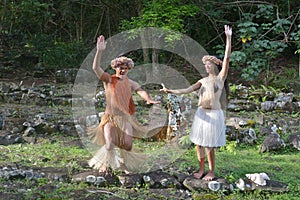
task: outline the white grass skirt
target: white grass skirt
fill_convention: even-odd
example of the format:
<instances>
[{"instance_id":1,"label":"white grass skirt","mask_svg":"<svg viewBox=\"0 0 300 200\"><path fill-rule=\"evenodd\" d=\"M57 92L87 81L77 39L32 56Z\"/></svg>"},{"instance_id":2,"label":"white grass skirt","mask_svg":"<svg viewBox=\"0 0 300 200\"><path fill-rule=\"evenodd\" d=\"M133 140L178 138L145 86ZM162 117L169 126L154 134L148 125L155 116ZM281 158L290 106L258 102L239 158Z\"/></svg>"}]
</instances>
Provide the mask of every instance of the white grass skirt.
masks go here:
<instances>
[{"instance_id":1,"label":"white grass skirt","mask_svg":"<svg viewBox=\"0 0 300 200\"><path fill-rule=\"evenodd\" d=\"M226 142L225 129L226 131L225 120L223 110L219 109L220 110L214 110L204 109L200 107L198 107L197 111L196 111L193 123L191 129L190 140L195 144L205 147L216 147L225 146Z\"/></svg>"}]
</instances>

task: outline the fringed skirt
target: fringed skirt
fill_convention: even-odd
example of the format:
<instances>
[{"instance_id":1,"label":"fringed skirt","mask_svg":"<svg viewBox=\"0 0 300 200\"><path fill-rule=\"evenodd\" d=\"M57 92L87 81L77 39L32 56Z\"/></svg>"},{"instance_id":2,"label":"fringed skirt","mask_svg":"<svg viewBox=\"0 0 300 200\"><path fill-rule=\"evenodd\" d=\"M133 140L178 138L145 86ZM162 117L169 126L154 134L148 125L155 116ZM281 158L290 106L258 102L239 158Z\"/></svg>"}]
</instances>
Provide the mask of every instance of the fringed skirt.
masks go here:
<instances>
[{"instance_id":1,"label":"fringed skirt","mask_svg":"<svg viewBox=\"0 0 300 200\"><path fill-rule=\"evenodd\" d=\"M218 110L206 109L199 107L196 112L195 115L193 123L191 129L190 139L194 144L205 147L216 147L225 146L226 142L226 138L225 133L226 130L225 121L223 110L219 109Z\"/></svg>"},{"instance_id":2,"label":"fringed skirt","mask_svg":"<svg viewBox=\"0 0 300 200\"><path fill-rule=\"evenodd\" d=\"M115 170L117 169L121 169L121 171L124 166L127 170L133 171L144 170L143 167L146 157L148 156L133 149L130 151L123 150L123 146L125 145L124 141L125 127L127 123L131 124L133 131L131 136L137 138L141 138L146 137L148 130L139 123L136 119L129 115L117 116L106 114L104 114L101 119L100 125L95 128L88 130L88 134L93 138L93 142L100 145L100 149L96 152L91 160L88 161L89 165L95 169L100 169L110 167ZM115 128L113 134L115 134L115 145L117 147L110 150L107 150L105 146L104 127L107 123L111 123Z\"/></svg>"},{"instance_id":3,"label":"fringed skirt","mask_svg":"<svg viewBox=\"0 0 300 200\"><path fill-rule=\"evenodd\" d=\"M145 151L134 148L130 151L125 151L122 147L125 132L122 131L125 123L131 123L133 130L133 138L147 138L152 136L157 133L157 129L152 127L142 126L136 119L131 116L115 116L104 114L101 119L99 126L95 129L91 129L88 131L91 136L93 136L93 141L99 145L99 149L95 153L93 157L88 161L89 166L101 171L105 168L111 168L114 170L125 170L138 173L143 173L160 169L162 169L170 163L175 161L179 156L183 154L184 150L180 148L176 140L169 142L163 146L155 150L151 150L150 152ZM105 143L104 132L103 128L106 123L114 124L116 131L113 133L116 134L118 139L116 147L110 150L106 149Z\"/></svg>"},{"instance_id":4,"label":"fringed skirt","mask_svg":"<svg viewBox=\"0 0 300 200\"><path fill-rule=\"evenodd\" d=\"M124 143L124 134L126 134L124 130L127 123L130 123L132 127L133 131L131 136L137 138L143 138L147 137L148 130L143 126L133 117L129 115L115 115L105 114L101 117L101 121L100 123L96 128L90 129L89 128L88 134L93 138L93 142L99 145L103 145L105 144L104 131L104 126L108 123L112 124L115 129L114 130L115 137L117 141L115 145L121 148L123 147Z\"/></svg>"}]
</instances>

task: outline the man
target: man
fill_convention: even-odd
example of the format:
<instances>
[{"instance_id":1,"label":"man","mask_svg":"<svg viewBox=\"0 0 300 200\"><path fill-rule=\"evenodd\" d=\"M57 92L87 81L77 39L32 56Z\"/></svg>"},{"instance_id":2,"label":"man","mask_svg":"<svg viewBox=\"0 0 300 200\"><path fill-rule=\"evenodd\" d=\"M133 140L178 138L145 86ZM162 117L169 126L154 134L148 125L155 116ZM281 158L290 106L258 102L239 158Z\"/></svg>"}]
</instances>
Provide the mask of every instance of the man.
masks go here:
<instances>
[{"instance_id":1,"label":"man","mask_svg":"<svg viewBox=\"0 0 300 200\"><path fill-rule=\"evenodd\" d=\"M134 91L138 94L149 104L156 104L161 103L151 99L147 92L142 89L138 83L128 78L127 73L134 67L134 63L131 59L124 56L115 59L111 61L111 67L115 70L115 74L111 75L103 70L100 65L102 52L106 49L106 42L104 36L100 35L97 40L97 48L93 63L93 69L98 78L103 82L106 94L106 107L105 112L98 127L94 130L89 132L95 134L94 142L103 146L94 156L89 162L88 164L101 172L105 172L110 167L114 169L120 169L125 171L132 170L139 167L140 161L137 155L132 150L132 143L133 137L143 137L148 131L131 116L135 113L135 105L132 98L132 92ZM119 157L115 149L119 147L120 153Z\"/></svg>"}]
</instances>

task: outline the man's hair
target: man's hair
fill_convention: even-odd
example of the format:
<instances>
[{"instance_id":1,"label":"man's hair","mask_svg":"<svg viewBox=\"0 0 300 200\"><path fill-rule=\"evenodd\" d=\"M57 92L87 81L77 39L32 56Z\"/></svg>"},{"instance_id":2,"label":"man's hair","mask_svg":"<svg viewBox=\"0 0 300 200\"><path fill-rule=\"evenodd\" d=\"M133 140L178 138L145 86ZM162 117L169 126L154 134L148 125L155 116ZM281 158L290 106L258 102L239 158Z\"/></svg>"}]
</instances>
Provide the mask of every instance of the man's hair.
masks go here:
<instances>
[{"instance_id":1,"label":"man's hair","mask_svg":"<svg viewBox=\"0 0 300 200\"><path fill-rule=\"evenodd\" d=\"M120 56L122 57L115 58L115 59L111 61L111 67L114 69L116 69L118 66L123 65L128 67L128 69L132 69L134 66L134 62L132 61L133 60L124 56Z\"/></svg>"}]
</instances>

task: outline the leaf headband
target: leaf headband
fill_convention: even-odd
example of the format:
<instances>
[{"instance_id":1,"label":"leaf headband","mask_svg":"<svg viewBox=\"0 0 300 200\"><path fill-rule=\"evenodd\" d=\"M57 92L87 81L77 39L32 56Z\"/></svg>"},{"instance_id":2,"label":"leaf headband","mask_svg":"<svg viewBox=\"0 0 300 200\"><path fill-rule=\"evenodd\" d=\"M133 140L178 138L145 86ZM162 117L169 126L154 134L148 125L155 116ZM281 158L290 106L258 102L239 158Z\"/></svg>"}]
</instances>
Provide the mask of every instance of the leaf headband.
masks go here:
<instances>
[{"instance_id":1,"label":"leaf headband","mask_svg":"<svg viewBox=\"0 0 300 200\"><path fill-rule=\"evenodd\" d=\"M115 69L119 66L122 65L124 65L128 67L128 69L132 69L134 66L134 62L132 61L133 60L124 56L120 56L122 57L115 58L115 59L111 61L111 66L114 70Z\"/></svg>"},{"instance_id":2,"label":"leaf headband","mask_svg":"<svg viewBox=\"0 0 300 200\"><path fill-rule=\"evenodd\" d=\"M204 63L209 60L210 61L216 64L217 65L223 66L222 65L222 61L214 56L207 55L202 58L202 62Z\"/></svg>"}]
</instances>

